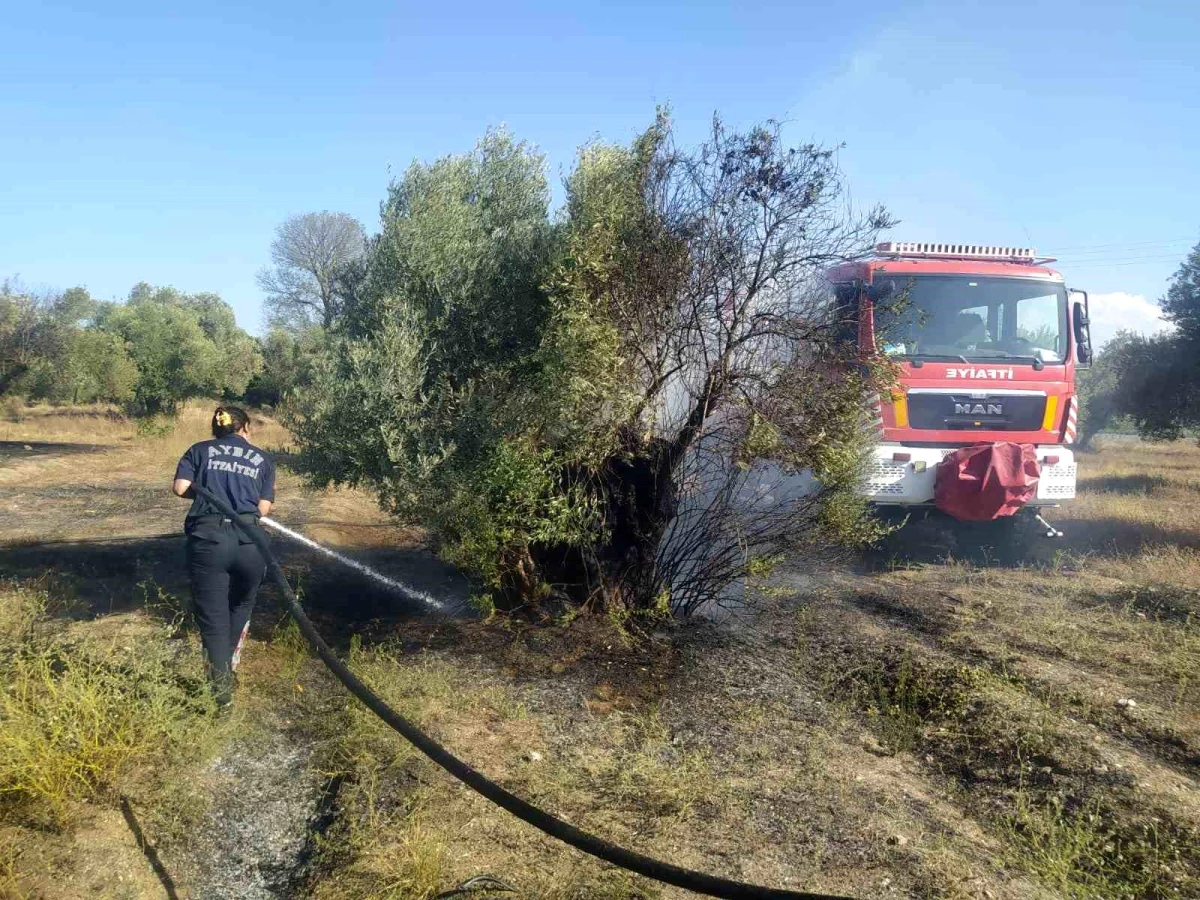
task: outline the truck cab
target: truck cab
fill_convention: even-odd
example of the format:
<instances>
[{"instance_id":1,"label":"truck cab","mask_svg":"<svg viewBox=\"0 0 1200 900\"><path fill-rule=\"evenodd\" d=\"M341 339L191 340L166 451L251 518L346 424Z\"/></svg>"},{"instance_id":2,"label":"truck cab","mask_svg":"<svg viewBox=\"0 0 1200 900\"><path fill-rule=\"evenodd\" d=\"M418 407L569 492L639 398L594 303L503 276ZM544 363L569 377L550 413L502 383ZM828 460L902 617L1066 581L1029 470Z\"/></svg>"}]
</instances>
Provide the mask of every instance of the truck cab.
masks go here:
<instances>
[{"instance_id":1,"label":"truck cab","mask_svg":"<svg viewBox=\"0 0 1200 900\"><path fill-rule=\"evenodd\" d=\"M1057 505L1075 498L1076 461L1070 445L1075 441L1078 410L1075 370L1091 361L1086 293L1068 291L1063 278L1030 248L890 242L877 245L875 257L838 266L829 274L839 305L853 309L857 323L857 341L862 354L880 354L894 364L899 379L892 395L874 399L875 438L863 491L875 504L908 507L933 505L939 465L958 449L983 445L1016 445L1036 459L1036 491L1023 504L1032 508Z\"/></svg>"}]
</instances>

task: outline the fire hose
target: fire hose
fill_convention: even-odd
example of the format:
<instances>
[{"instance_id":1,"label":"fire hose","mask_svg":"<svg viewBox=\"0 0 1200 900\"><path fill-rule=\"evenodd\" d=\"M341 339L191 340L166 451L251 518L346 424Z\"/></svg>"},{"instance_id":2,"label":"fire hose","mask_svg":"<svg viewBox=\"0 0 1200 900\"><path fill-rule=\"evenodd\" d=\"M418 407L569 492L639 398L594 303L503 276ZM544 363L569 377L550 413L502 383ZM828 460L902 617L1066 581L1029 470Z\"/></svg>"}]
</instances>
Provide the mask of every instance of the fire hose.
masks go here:
<instances>
[{"instance_id":1,"label":"fire hose","mask_svg":"<svg viewBox=\"0 0 1200 900\"><path fill-rule=\"evenodd\" d=\"M269 575L284 597L287 609L310 646L343 686L382 720L430 759L483 797L546 834L599 859L636 874L697 893L728 900L846 900L850 898L754 885L690 870L635 852L580 829L513 794L457 757L398 713L352 672L331 650L304 611L286 578L261 528L242 520L227 502L199 484L193 483L192 487L232 521L255 544L266 561Z\"/></svg>"}]
</instances>

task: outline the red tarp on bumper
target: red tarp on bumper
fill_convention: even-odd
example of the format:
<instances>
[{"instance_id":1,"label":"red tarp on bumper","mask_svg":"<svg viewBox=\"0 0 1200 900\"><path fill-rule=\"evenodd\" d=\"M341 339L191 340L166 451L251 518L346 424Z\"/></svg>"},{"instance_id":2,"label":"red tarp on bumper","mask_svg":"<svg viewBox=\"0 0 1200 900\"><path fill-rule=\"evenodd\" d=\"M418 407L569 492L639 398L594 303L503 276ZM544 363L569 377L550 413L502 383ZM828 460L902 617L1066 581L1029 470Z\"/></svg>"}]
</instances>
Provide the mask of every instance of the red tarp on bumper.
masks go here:
<instances>
[{"instance_id":1,"label":"red tarp on bumper","mask_svg":"<svg viewBox=\"0 0 1200 900\"><path fill-rule=\"evenodd\" d=\"M1013 515L1036 494L1040 471L1034 445L1000 442L964 447L946 456L936 469L934 502L937 508L959 520L982 521Z\"/></svg>"}]
</instances>

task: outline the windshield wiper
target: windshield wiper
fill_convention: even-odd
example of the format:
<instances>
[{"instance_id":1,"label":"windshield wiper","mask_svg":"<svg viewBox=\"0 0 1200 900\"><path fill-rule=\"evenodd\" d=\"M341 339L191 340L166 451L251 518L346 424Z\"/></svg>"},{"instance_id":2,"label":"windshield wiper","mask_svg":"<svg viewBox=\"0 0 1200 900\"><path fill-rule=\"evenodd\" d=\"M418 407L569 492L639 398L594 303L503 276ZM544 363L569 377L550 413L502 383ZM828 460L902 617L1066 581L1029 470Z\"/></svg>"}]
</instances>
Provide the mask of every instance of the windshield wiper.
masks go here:
<instances>
[{"instance_id":1,"label":"windshield wiper","mask_svg":"<svg viewBox=\"0 0 1200 900\"><path fill-rule=\"evenodd\" d=\"M998 360L1030 360L1035 371L1041 371L1045 366L1045 361L1036 356L1023 356L1005 352L1003 356L994 356L990 355L978 358L973 362L964 355L960 354L919 354L903 357L918 366L925 360L956 360L968 365L978 365L989 361L994 362Z\"/></svg>"},{"instance_id":2,"label":"windshield wiper","mask_svg":"<svg viewBox=\"0 0 1200 900\"><path fill-rule=\"evenodd\" d=\"M1032 368L1036 371L1040 371L1044 369L1046 363L1041 358L1035 355L1021 355L1005 352L1004 359L1015 360L1029 360L1032 364Z\"/></svg>"},{"instance_id":3,"label":"windshield wiper","mask_svg":"<svg viewBox=\"0 0 1200 900\"><path fill-rule=\"evenodd\" d=\"M912 361L937 360L952 359L957 360L969 365L972 363L964 356L960 354L916 354L904 357Z\"/></svg>"}]
</instances>

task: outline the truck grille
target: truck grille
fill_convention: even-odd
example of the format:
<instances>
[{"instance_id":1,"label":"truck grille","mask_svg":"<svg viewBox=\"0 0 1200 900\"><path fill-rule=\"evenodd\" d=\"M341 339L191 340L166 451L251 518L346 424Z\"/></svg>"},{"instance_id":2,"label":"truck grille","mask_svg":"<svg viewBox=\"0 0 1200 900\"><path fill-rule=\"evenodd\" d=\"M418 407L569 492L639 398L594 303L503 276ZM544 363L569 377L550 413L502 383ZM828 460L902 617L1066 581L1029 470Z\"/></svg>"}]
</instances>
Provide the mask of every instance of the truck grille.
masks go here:
<instances>
[{"instance_id":1,"label":"truck grille","mask_svg":"<svg viewBox=\"0 0 1200 900\"><path fill-rule=\"evenodd\" d=\"M910 392L907 398L910 427L915 429L993 431L1038 431L1041 427L1045 413L1046 397L1039 394L965 393L926 393Z\"/></svg>"}]
</instances>

